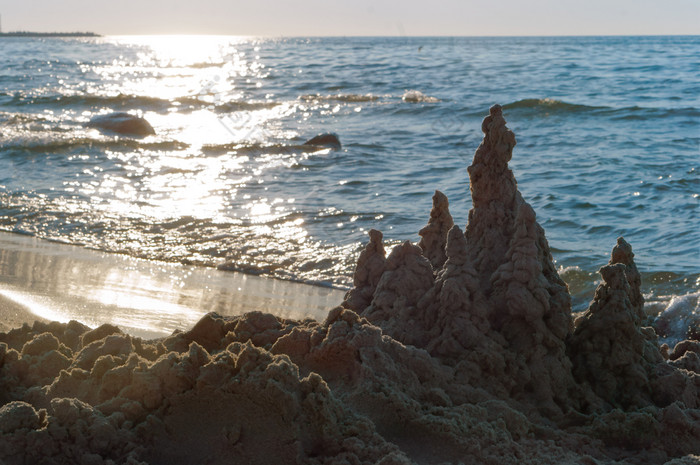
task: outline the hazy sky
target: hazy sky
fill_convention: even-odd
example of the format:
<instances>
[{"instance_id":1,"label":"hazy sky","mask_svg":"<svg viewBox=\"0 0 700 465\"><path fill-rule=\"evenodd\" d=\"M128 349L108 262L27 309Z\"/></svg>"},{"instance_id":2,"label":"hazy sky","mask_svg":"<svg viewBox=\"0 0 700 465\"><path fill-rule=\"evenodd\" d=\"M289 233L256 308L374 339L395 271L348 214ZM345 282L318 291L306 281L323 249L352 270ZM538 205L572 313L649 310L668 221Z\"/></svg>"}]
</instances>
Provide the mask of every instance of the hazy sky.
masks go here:
<instances>
[{"instance_id":1,"label":"hazy sky","mask_svg":"<svg viewBox=\"0 0 700 465\"><path fill-rule=\"evenodd\" d=\"M87 30L107 35L124 34L217 34L283 36L343 35L586 35L700 34L700 0L403 0L297 0L293 1L263 0L0 0L3 30L62 31Z\"/></svg>"}]
</instances>

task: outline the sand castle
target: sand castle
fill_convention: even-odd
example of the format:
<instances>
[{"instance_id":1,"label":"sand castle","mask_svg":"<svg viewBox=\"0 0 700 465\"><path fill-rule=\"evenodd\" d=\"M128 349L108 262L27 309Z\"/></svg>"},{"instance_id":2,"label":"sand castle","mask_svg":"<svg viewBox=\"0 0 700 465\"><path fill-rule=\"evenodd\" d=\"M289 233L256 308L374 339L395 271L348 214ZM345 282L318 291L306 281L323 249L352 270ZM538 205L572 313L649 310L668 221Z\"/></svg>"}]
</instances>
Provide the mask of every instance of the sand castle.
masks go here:
<instances>
[{"instance_id":1,"label":"sand castle","mask_svg":"<svg viewBox=\"0 0 700 465\"><path fill-rule=\"evenodd\" d=\"M652 329L644 327L643 298L631 247L620 238L588 310L573 320L568 289L556 271L545 235L531 206L521 196L508 165L516 139L495 105L481 126L485 135L469 169L473 205L465 231L454 224L446 197L438 191L419 245L405 242L386 255L380 232L373 230L356 266L353 288L323 322L287 320L256 312L228 319L209 313L190 330L160 340L142 341L108 325L92 330L78 323L35 323L0 336L0 463L166 464L421 464L434 463L515 464L700 463L700 341L684 341L664 355Z\"/></svg>"}]
</instances>

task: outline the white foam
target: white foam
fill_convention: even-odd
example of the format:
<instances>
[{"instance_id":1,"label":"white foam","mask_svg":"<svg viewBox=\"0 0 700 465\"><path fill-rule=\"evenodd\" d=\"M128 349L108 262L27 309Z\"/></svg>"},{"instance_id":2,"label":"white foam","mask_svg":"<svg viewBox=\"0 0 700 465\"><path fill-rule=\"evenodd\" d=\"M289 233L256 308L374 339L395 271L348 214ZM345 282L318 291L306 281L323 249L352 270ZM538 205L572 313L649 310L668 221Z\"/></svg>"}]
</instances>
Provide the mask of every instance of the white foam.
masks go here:
<instances>
[{"instance_id":1,"label":"white foam","mask_svg":"<svg viewBox=\"0 0 700 465\"><path fill-rule=\"evenodd\" d=\"M688 337L688 331L690 327L700 328L700 291L679 296L673 296L663 310L656 319L654 324L660 336L660 342L665 343L672 347L678 342Z\"/></svg>"},{"instance_id":2,"label":"white foam","mask_svg":"<svg viewBox=\"0 0 700 465\"><path fill-rule=\"evenodd\" d=\"M425 95L425 94L418 90L408 90L402 95L402 100L406 102L417 103L433 103L440 102L440 99L430 96Z\"/></svg>"}]
</instances>

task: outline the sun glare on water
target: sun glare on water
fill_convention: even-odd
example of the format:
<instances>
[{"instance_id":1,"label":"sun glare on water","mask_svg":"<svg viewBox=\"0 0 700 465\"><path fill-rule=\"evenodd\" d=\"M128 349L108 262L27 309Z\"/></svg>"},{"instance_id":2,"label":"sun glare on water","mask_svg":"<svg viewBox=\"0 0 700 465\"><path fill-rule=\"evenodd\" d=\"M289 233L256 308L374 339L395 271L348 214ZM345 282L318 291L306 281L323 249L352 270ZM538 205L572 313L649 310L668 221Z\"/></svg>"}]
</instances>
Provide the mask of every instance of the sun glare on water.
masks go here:
<instances>
[{"instance_id":1,"label":"sun glare on water","mask_svg":"<svg viewBox=\"0 0 700 465\"><path fill-rule=\"evenodd\" d=\"M278 189L283 173L313 156L328 154L328 149L309 152L294 141L299 135L284 121L304 116L310 104L295 98L281 99L273 90L261 92L267 86L272 86L258 39L248 37L186 36L124 36L101 39L124 50L114 60L86 65L84 72L98 75L90 92L127 104L125 110L143 117L153 126L156 134L131 141L126 148L116 145L92 154L96 163L67 185L65 189L89 199L90 209L98 218L110 218L110 232L101 236L102 247L112 250L137 250L140 255L146 249L163 258L186 256L205 261L215 248L217 257L229 259L238 246L219 245L243 241L266 269L275 269L295 261L289 255L311 256L313 247L308 226L298 209L302 207ZM235 265L256 271L258 264L246 258L234 257ZM146 229L132 227L134 223L153 225ZM114 295L100 295L100 301L112 300ZM106 106L99 113L108 113L117 109ZM140 301L128 305L143 306L150 302ZM104 135L110 145L115 136ZM93 132L89 137L103 137Z\"/></svg>"},{"instance_id":2,"label":"sun glare on water","mask_svg":"<svg viewBox=\"0 0 700 465\"><path fill-rule=\"evenodd\" d=\"M255 223L286 214L279 205L271 212L264 196L254 202L243 199L237 202L237 191L250 183L262 183L266 170L296 162L296 157L306 154L266 153L264 147L269 144L280 146L292 134L283 132L275 122L297 111L295 104L256 100L248 90L261 88L268 71L251 45L255 38L223 36L117 36L103 39L133 50L134 54L92 68L106 85L100 92L163 101L162 110L140 112L154 127L157 134L142 141L173 145L173 149L151 148L142 143L132 152L107 152L106 156L122 167L124 174L98 173L89 183L76 181L74 189L93 198L92 204L100 211L122 215L130 213L163 221L181 217L189 217L226 222L248 217ZM262 147L253 155L237 153L251 146ZM294 235L303 236L296 221Z\"/></svg>"},{"instance_id":3,"label":"sun glare on water","mask_svg":"<svg viewBox=\"0 0 700 465\"><path fill-rule=\"evenodd\" d=\"M169 35L146 36L113 36L106 39L125 45L131 45L141 47L146 47L151 50L150 58L158 60L162 64L181 66L189 66L207 63L221 63L227 52L234 51L237 45L249 42L253 38L246 36Z\"/></svg>"}]
</instances>

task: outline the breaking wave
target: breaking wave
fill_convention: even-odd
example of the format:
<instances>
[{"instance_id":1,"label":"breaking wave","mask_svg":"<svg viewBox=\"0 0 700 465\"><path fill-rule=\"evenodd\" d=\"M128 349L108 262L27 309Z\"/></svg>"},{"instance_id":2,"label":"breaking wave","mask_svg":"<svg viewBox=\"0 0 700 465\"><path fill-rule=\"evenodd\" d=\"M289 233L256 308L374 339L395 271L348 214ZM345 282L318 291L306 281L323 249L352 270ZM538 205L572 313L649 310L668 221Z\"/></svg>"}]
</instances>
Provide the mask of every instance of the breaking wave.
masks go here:
<instances>
[{"instance_id":1,"label":"breaking wave","mask_svg":"<svg viewBox=\"0 0 700 465\"><path fill-rule=\"evenodd\" d=\"M299 99L305 101L335 101L351 103L366 102L378 101L384 97L378 95L368 94L333 94L329 95L311 94L300 95Z\"/></svg>"},{"instance_id":2,"label":"breaking wave","mask_svg":"<svg viewBox=\"0 0 700 465\"><path fill-rule=\"evenodd\" d=\"M5 142L0 142L0 149L8 151L21 151L35 153L51 153L69 151L87 148L92 149L118 150L121 149L139 149L159 151L167 151L184 150L190 146L187 144L176 140L166 141L143 142L139 140L127 138L105 138L73 137L62 139L41 137L33 138L22 137L13 139Z\"/></svg>"},{"instance_id":3,"label":"breaking wave","mask_svg":"<svg viewBox=\"0 0 700 465\"><path fill-rule=\"evenodd\" d=\"M700 117L700 110L692 107L674 108L641 107L637 106L618 108L606 106L600 106L572 103L550 98L534 99L536 98L529 98L510 103L503 106L504 110L523 111L536 111L537 113L558 114L575 114L588 113L594 115L605 116L618 119L633 120L637 119L642 120L653 118L664 118L670 116Z\"/></svg>"},{"instance_id":4,"label":"breaking wave","mask_svg":"<svg viewBox=\"0 0 700 465\"><path fill-rule=\"evenodd\" d=\"M94 110L107 108L115 110L131 110L150 111L158 113L165 113L175 108L179 111L192 111L207 108L212 108L218 113L225 113L239 111L249 111L273 108L282 102L228 101L207 101L197 96L186 96L170 99L137 95L121 94L109 96L105 95L77 94L66 95L62 94L42 95L35 96L16 93L4 102L0 101L0 107L21 107L63 108L87 109Z\"/></svg>"}]
</instances>

